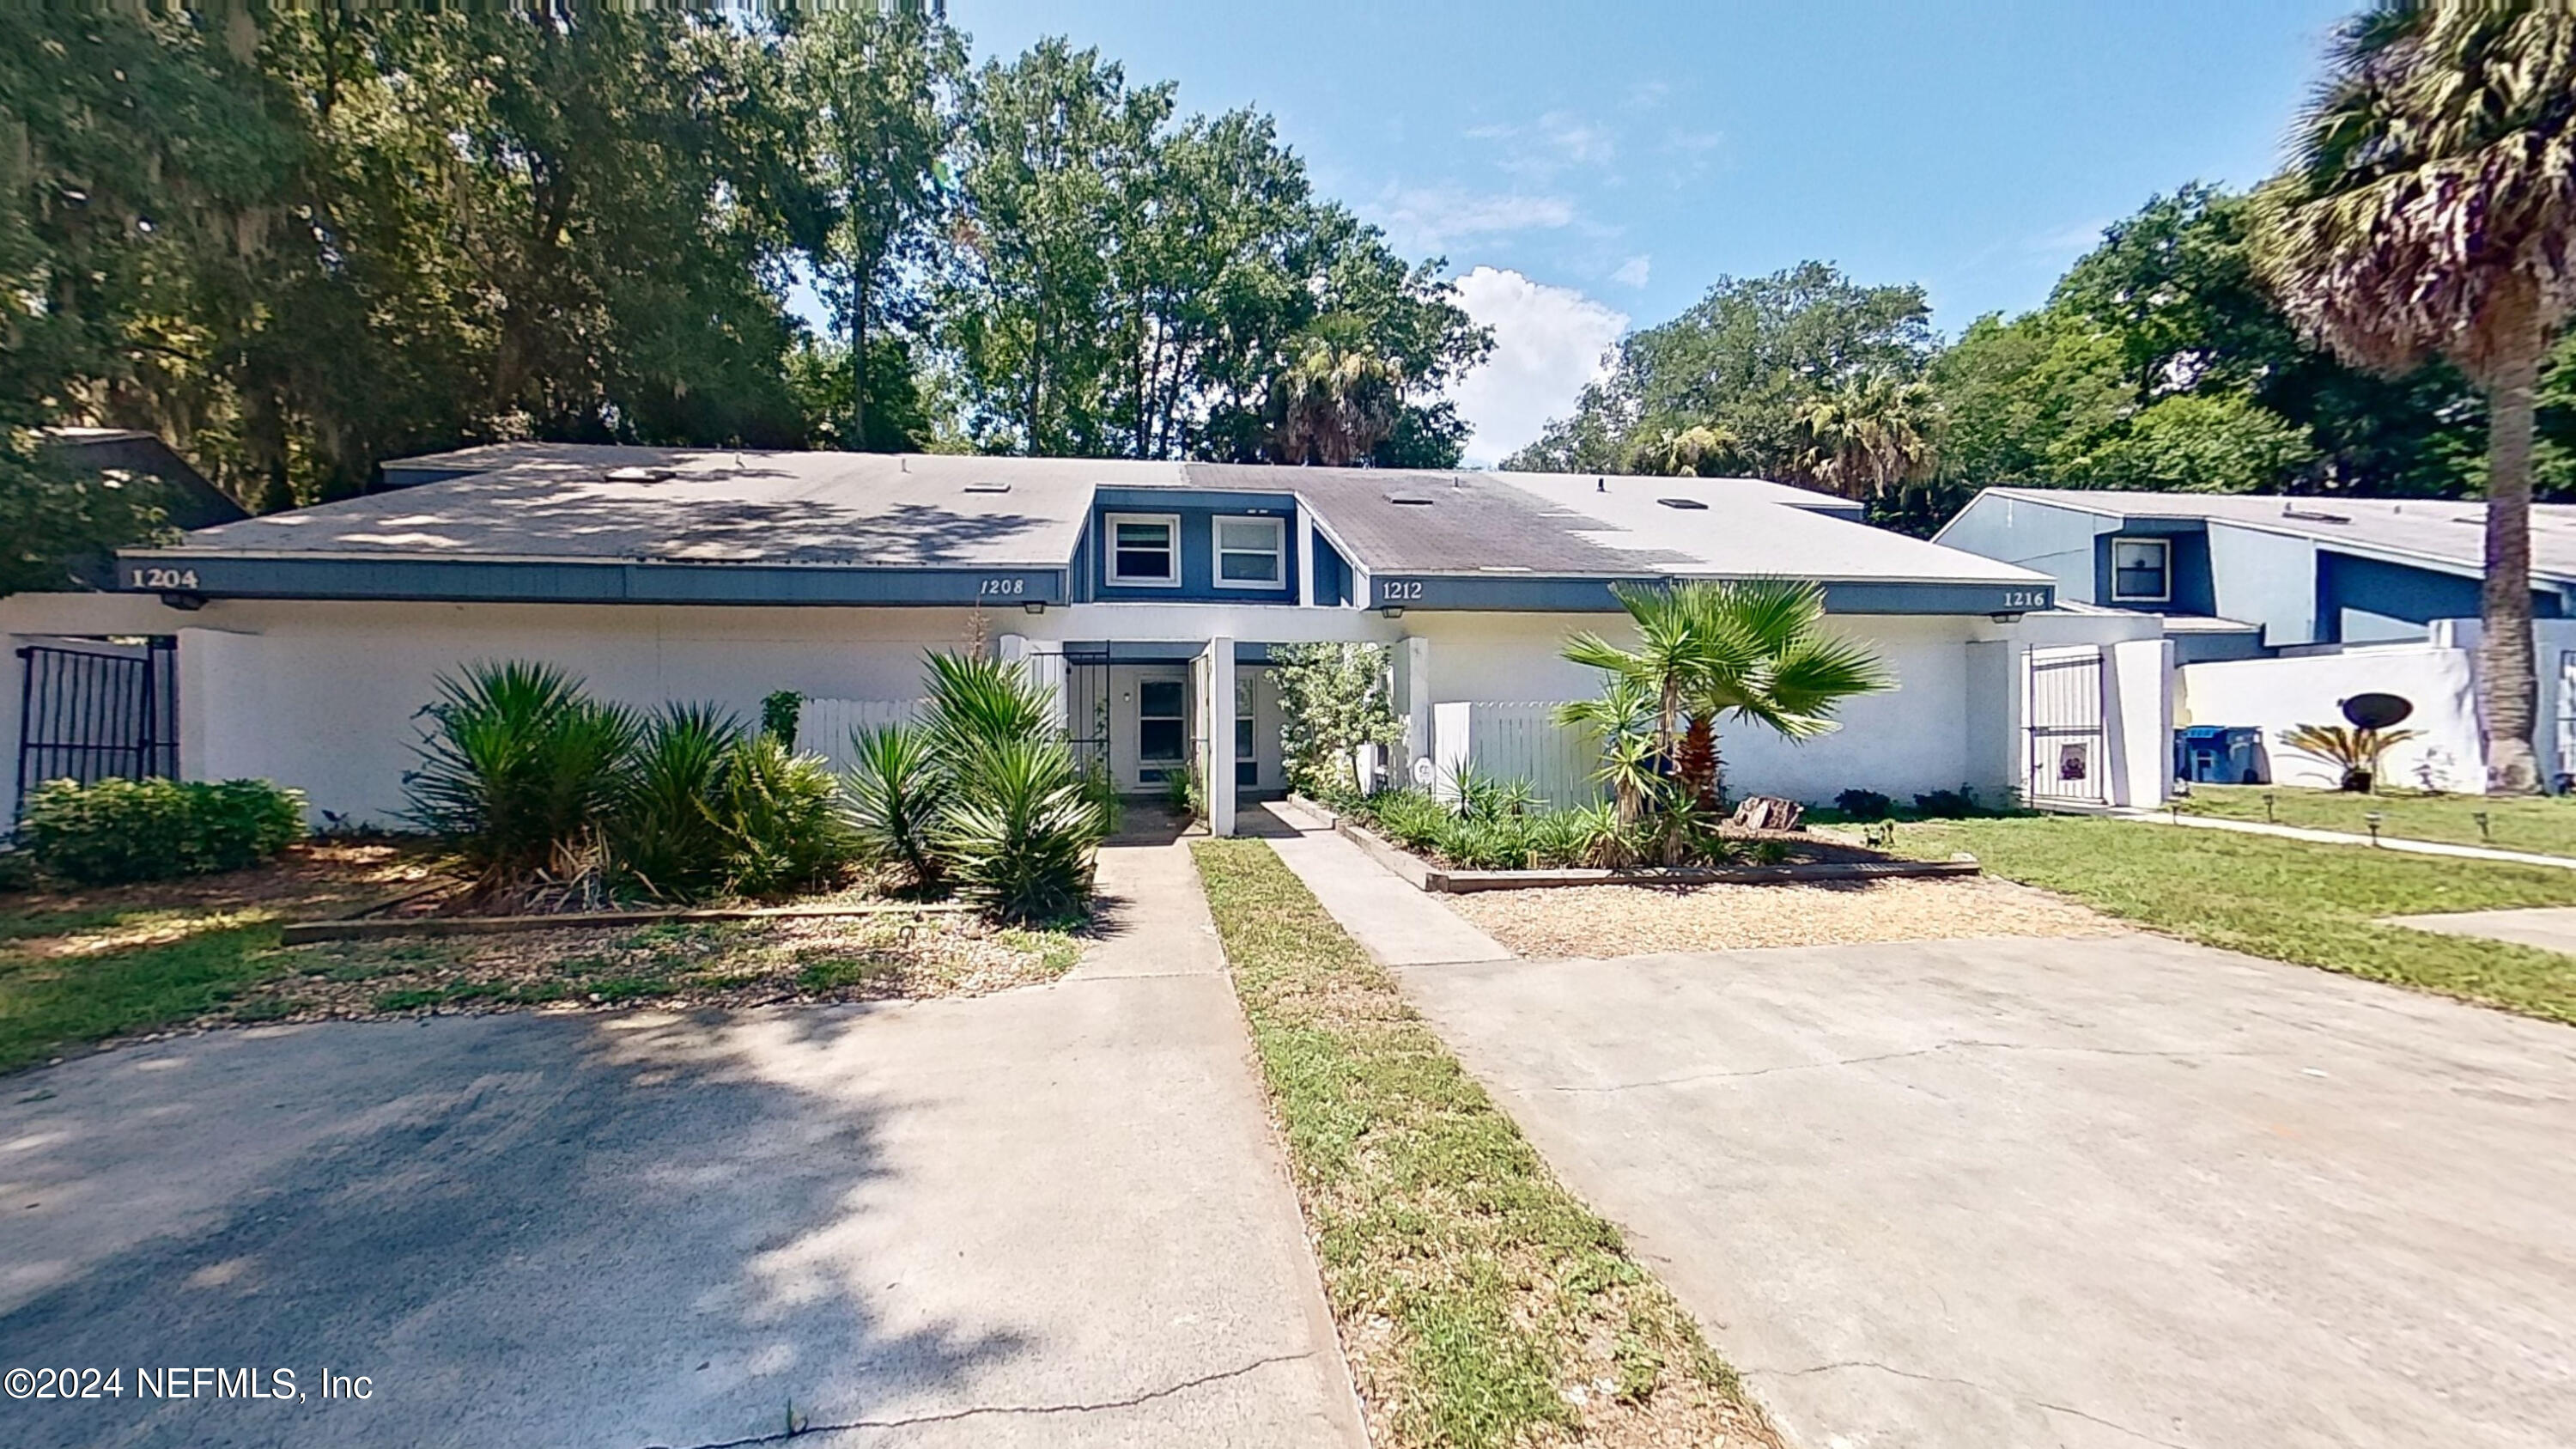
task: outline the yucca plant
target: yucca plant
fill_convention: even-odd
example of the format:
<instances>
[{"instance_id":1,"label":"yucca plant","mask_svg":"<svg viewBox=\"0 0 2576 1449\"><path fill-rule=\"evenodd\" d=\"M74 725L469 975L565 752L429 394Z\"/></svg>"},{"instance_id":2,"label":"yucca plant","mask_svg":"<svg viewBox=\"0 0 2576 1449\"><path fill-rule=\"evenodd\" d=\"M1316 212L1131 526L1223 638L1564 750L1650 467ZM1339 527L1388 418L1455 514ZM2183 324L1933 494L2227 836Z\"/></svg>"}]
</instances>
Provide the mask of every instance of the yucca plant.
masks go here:
<instances>
[{"instance_id":1,"label":"yucca plant","mask_svg":"<svg viewBox=\"0 0 2576 1449\"><path fill-rule=\"evenodd\" d=\"M2340 771L2338 790L2354 793L2371 793L2385 752L2396 745L2422 736L2421 730L2396 728L2377 729L2335 725L2303 724L2281 731L2280 743L2289 749L2335 766Z\"/></svg>"},{"instance_id":2,"label":"yucca plant","mask_svg":"<svg viewBox=\"0 0 2576 1449\"><path fill-rule=\"evenodd\" d=\"M971 655L933 652L926 658L932 680L925 726L933 751L954 774L971 773L978 755L1006 743L1061 737L1061 730L1052 694L1013 664Z\"/></svg>"},{"instance_id":3,"label":"yucca plant","mask_svg":"<svg viewBox=\"0 0 2576 1449\"><path fill-rule=\"evenodd\" d=\"M470 665L461 676L439 679L439 698L424 710L430 727L415 748L422 762L404 776L408 819L446 840L472 877L478 897L509 896L544 880L594 874L609 827L630 790L630 764L639 726L632 712L589 699L578 679L550 665L514 662Z\"/></svg>"},{"instance_id":4,"label":"yucca plant","mask_svg":"<svg viewBox=\"0 0 2576 1449\"><path fill-rule=\"evenodd\" d=\"M612 832L612 846L620 873L645 894L668 901L696 900L726 884L726 860L732 852L731 840L712 807L718 781L745 733L737 717L710 704L667 705L643 725L627 792Z\"/></svg>"},{"instance_id":5,"label":"yucca plant","mask_svg":"<svg viewBox=\"0 0 2576 1449\"><path fill-rule=\"evenodd\" d=\"M725 878L733 891L752 898L769 899L833 883L850 859L852 842L838 808L838 788L827 763L820 756L799 754L780 737L762 730L739 739L728 750L713 782L711 811L726 837Z\"/></svg>"},{"instance_id":6,"label":"yucca plant","mask_svg":"<svg viewBox=\"0 0 2576 1449\"><path fill-rule=\"evenodd\" d=\"M899 865L911 874L915 888L926 889L935 885L942 873L932 835L948 787L925 730L907 724L855 730L852 735L853 761L844 781L850 823L861 851L878 862Z\"/></svg>"},{"instance_id":7,"label":"yucca plant","mask_svg":"<svg viewBox=\"0 0 2576 1449\"><path fill-rule=\"evenodd\" d=\"M1086 796L1069 750L1059 741L1023 737L994 743L982 751L972 773L958 777L933 836L962 892L994 914L1018 921L1053 921L1080 915L1090 898L1097 849L1104 834L1101 814Z\"/></svg>"}]
</instances>

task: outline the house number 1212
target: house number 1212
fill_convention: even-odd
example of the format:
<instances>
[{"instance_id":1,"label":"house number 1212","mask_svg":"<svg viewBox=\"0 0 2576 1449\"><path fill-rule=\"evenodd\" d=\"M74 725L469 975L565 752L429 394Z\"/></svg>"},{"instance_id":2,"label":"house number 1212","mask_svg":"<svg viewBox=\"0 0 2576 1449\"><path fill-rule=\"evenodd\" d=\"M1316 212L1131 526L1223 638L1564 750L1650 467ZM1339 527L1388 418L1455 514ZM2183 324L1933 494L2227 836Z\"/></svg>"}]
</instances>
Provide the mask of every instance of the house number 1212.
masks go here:
<instances>
[{"instance_id":1,"label":"house number 1212","mask_svg":"<svg viewBox=\"0 0 2576 1449\"><path fill-rule=\"evenodd\" d=\"M1423 596L1423 582L1416 580L1390 580L1382 581L1381 598L1387 601L1420 600Z\"/></svg>"}]
</instances>

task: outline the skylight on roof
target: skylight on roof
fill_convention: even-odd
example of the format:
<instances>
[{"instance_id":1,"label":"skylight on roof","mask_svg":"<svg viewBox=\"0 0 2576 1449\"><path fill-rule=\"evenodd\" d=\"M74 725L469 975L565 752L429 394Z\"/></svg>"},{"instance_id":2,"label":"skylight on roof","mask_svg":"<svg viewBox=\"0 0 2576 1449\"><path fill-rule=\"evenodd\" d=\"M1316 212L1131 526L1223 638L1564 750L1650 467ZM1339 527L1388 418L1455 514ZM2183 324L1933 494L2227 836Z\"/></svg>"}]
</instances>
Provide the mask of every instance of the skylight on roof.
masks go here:
<instances>
[{"instance_id":1,"label":"skylight on roof","mask_svg":"<svg viewBox=\"0 0 2576 1449\"><path fill-rule=\"evenodd\" d=\"M961 492L973 494L1003 494L1011 491L1011 484L1007 482L988 480L979 480L966 483Z\"/></svg>"},{"instance_id":2,"label":"skylight on roof","mask_svg":"<svg viewBox=\"0 0 2576 1449\"><path fill-rule=\"evenodd\" d=\"M1662 497L1656 501L1665 507L1681 510L1705 510L1708 505L1703 501L1697 499L1684 497Z\"/></svg>"},{"instance_id":3,"label":"skylight on roof","mask_svg":"<svg viewBox=\"0 0 2576 1449\"><path fill-rule=\"evenodd\" d=\"M1387 494L1386 501L1396 505L1429 507L1433 505L1435 500L1429 496L1414 494Z\"/></svg>"}]
</instances>

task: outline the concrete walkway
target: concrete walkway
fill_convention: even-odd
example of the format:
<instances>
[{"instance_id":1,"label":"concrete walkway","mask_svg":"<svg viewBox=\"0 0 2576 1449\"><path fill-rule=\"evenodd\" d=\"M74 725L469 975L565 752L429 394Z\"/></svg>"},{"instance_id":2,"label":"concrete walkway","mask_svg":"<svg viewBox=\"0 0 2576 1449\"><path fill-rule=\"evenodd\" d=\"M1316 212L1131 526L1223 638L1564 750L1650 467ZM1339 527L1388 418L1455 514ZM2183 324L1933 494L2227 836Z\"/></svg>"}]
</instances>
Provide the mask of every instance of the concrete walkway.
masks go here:
<instances>
[{"instance_id":1,"label":"concrete walkway","mask_svg":"<svg viewBox=\"0 0 2576 1449\"><path fill-rule=\"evenodd\" d=\"M1967 941L1414 967L1399 972L1409 995L1579 1194L1625 1228L1796 1443L1816 1449L2421 1449L2564 1449L2576 1412L2576 1031L2316 971L2136 935L2066 940Z\"/></svg>"},{"instance_id":2,"label":"concrete walkway","mask_svg":"<svg viewBox=\"0 0 2576 1449\"><path fill-rule=\"evenodd\" d=\"M1241 833L1265 837L1331 916L1380 963L1390 966L1509 959L1512 953L1437 900L1394 875L1319 818L1287 802L1272 802L1241 817Z\"/></svg>"},{"instance_id":3,"label":"concrete walkway","mask_svg":"<svg viewBox=\"0 0 2576 1449\"><path fill-rule=\"evenodd\" d=\"M2375 841L2369 836L2268 823L2139 810L2073 812L2105 814L2118 819L2292 839L2332 845L2372 847L2413 854L2492 861L2576 870L2576 859L2557 856L2444 843L2382 837Z\"/></svg>"},{"instance_id":4,"label":"concrete walkway","mask_svg":"<svg viewBox=\"0 0 2576 1449\"><path fill-rule=\"evenodd\" d=\"M1105 852L1113 927L1066 981L977 999L738 1013L485 1016L212 1033L125 1048L0 1080L0 1365L123 1366L125 1397L69 1404L0 1399L0 1441L13 1445L700 1445L782 1434L793 1421L816 1446L1290 1445L1361 1449L1365 1435L1186 848L1168 843ZM305 1399L137 1399L140 1365L290 1369ZM372 1380L365 1401L321 1399L322 1370Z\"/></svg>"},{"instance_id":5,"label":"concrete walkway","mask_svg":"<svg viewBox=\"0 0 2576 1449\"><path fill-rule=\"evenodd\" d=\"M2576 955L2576 908L2546 907L2384 917L2382 923L2435 933L2488 939Z\"/></svg>"}]
</instances>

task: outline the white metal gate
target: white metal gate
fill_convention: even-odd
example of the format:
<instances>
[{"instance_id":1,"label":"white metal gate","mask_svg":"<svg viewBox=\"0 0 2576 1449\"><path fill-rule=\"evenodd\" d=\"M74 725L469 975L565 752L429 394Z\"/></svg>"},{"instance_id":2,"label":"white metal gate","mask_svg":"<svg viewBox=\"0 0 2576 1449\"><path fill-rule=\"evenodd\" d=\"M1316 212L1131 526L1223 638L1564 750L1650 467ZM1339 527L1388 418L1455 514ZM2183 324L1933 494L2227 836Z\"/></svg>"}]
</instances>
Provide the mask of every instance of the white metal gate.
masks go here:
<instances>
[{"instance_id":1,"label":"white metal gate","mask_svg":"<svg viewBox=\"0 0 2576 1449\"><path fill-rule=\"evenodd\" d=\"M2027 677L2028 795L2031 800L2098 804L2106 802L2103 777L2106 766L2103 657L2097 648L2078 651L2034 653L2029 657Z\"/></svg>"},{"instance_id":2,"label":"white metal gate","mask_svg":"<svg viewBox=\"0 0 2576 1449\"><path fill-rule=\"evenodd\" d=\"M2557 756L2554 779L2548 785L2556 793L2569 793L2570 781L2576 781L2576 650L2562 650L2560 654L2556 717Z\"/></svg>"}]
</instances>

